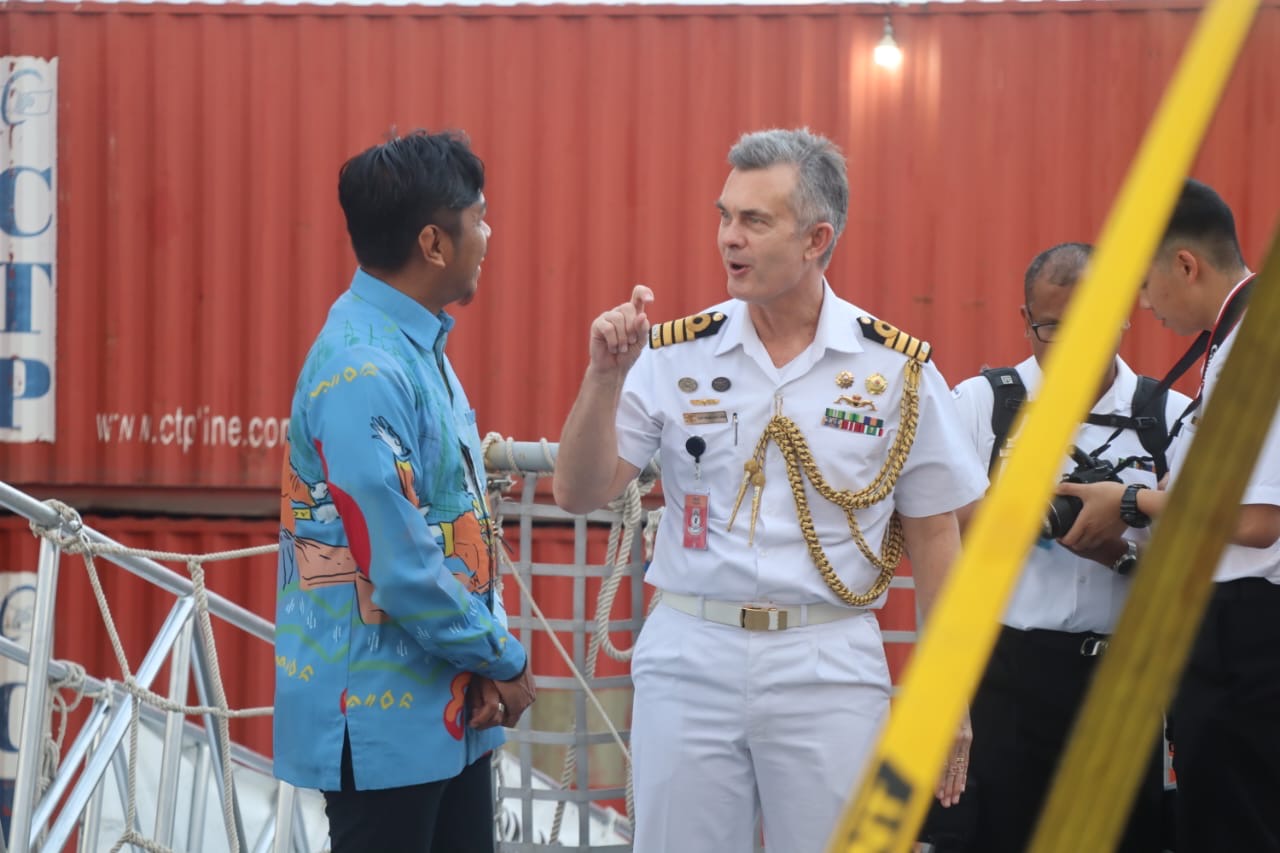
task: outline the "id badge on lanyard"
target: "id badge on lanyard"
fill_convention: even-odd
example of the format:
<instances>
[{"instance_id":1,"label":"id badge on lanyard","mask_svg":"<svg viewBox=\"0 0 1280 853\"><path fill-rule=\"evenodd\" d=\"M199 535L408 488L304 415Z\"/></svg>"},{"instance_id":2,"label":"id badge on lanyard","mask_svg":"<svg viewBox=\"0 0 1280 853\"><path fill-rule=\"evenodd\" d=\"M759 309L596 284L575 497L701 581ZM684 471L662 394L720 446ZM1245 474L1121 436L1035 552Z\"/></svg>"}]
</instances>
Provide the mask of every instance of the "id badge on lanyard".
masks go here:
<instances>
[{"instance_id":1,"label":"id badge on lanyard","mask_svg":"<svg viewBox=\"0 0 1280 853\"><path fill-rule=\"evenodd\" d=\"M700 550L707 550L708 546L709 511L709 491L702 486L700 460L706 449L706 441L697 435L686 441L686 451L694 458L695 488L685 496L683 524L683 547L687 549Z\"/></svg>"}]
</instances>

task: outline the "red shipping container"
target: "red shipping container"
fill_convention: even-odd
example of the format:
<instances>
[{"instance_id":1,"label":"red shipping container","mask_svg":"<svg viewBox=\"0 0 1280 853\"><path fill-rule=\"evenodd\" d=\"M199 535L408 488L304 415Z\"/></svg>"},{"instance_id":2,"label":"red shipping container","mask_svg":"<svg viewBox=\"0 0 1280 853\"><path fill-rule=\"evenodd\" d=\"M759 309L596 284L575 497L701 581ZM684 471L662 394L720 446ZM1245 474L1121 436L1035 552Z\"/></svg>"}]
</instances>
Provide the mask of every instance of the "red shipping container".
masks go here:
<instances>
[{"instance_id":1,"label":"red shipping container","mask_svg":"<svg viewBox=\"0 0 1280 853\"><path fill-rule=\"evenodd\" d=\"M344 158L397 128L462 126L487 162L493 239L478 303L462 311L451 353L486 428L524 439L556 437L585 365L585 331L591 318L643 280L656 290L658 318L678 317L722 298L724 279L714 247L714 201L724 178L726 148L745 129L805 124L838 140L849 156L853 201L849 227L830 272L835 290L934 344L937 361L951 381L1027 353L1017 312L1024 266L1038 250L1060 241L1094 239L1195 20L1199 3L1083 2L938 6L413 8L8 4L0 21L0 54L59 57L57 442L0 446L0 477L88 505L272 514L284 425L296 371L330 301L346 286L353 266L335 196L336 172ZM1195 170L1235 206L1248 259L1260 261L1280 196L1280 81L1272 60L1280 46L1280 5L1269 0L1261 10ZM1143 316L1128 335L1123 352L1143 371L1162 373L1182 344ZM905 61L895 73L870 62L888 11Z\"/></svg>"}]
</instances>

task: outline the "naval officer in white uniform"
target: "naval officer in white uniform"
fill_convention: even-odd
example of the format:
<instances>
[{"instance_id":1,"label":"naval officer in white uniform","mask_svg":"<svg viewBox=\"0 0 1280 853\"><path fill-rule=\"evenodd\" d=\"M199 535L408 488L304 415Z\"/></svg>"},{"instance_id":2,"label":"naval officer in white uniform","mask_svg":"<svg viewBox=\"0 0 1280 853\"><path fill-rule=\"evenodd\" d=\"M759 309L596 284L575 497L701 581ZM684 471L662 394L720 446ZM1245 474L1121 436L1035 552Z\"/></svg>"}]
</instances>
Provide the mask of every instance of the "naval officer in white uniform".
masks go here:
<instances>
[{"instance_id":1,"label":"naval officer in white uniform","mask_svg":"<svg viewBox=\"0 0 1280 853\"><path fill-rule=\"evenodd\" d=\"M745 135L730 151L731 171L719 200L719 239L731 300L700 314L650 327L647 310L654 293L638 285L630 301L600 315L591 326L589 368L562 434L554 488L559 505L576 513L596 509L621 492L657 452L661 457L665 508L647 580L662 590L662 603L646 622L632 662L635 696L632 736L636 800L635 849L640 853L745 853L752 849L757 814L761 815L769 853L811 853L824 848L889 708L890 680L875 615L904 547L913 562L918 607L926 613L960 545L954 510L982 496L987 483L982 464L957 427L950 394L927 345L837 297L823 275L847 218L848 190L844 158L830 141L806 131L771 130ZM963 789L968 748L967 722L939 785L939 798L955 803Z\"/></svg>"}]
</instances>

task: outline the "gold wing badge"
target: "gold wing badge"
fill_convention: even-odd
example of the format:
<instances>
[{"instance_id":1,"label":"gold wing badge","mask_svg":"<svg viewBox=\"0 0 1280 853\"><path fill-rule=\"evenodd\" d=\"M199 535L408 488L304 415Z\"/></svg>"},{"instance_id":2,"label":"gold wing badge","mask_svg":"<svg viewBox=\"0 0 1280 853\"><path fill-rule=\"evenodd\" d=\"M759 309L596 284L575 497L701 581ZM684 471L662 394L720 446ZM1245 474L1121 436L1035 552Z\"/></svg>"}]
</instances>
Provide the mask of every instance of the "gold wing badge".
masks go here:
<instances>
[{"instance_id":1,"label":"gold wing badge","mask_svg":"<svg viewBox=\"0 0 1280 853\"><path fill-rule=\"evenodd\" d=\"M727 319L723 312L707 312L669 321L653 326L650 331L650 348L655 349L674 344L710 336L716 334Z\"/></svg>"}]
</instances>

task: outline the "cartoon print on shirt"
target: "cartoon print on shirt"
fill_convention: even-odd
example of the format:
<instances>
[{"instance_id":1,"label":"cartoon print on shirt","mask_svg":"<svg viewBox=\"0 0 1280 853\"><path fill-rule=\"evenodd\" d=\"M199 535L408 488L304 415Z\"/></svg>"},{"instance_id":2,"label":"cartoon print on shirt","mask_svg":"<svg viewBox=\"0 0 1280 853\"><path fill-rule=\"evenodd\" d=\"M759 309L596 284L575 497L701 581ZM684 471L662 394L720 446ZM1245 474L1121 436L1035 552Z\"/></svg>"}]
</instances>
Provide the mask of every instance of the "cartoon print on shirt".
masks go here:
<instances>
[{"instance_id":1,"label":"cartoon print on shirt","mask_svg":"<svg viewBox=\"0 0 1280 853\"><path fill-rule=\"evenodd\" d=\"M354 581L356 570L349 548L324 543L310 538L299 539L296 535L296 525L299 520L329 524L338 520L339 511L329 495L329 488L327 482L308 483L293 468L286 448L283 461L281 501L281 553L285 556L280 562L278 582L281 589L296 581L304 590Z\"/></svg>"},{"instance_id":2,"label":"cartoon print on shirt","mask_svg":"<svg viewBox=\"0 0 1280 853\"><path fill-rule=\"evenodd\" d=\"M446 729L455 740L461 741L465 732L464 720L466 692L473 673L467 672L459 672L450 683L450 697L444 709L443 718Z\"/></svg>"},{"instance_id":3,"label":"cartoon print on shirt","mask_svg":"<svg viewBox=\"0 0 1280 853\"><path fill-rule=\"evenodd\" d=\"M282 477L281 510L281 545L287 557L280 562L279 588L283 588L296 581L303 590L350 583L355 585L361 620L365 624L384 624L390 617L373 602L375 586L368 572L371 559L367 521L353 498L326 480L310 483L294 470L286 452ZM472 593L486 593L492 585L492 524L479 498L473 498L471 511L429 526L445 556L447 569ZM403 496L426 514L417 495L411 455L393 425L381 415L370 418L371 437L390 449ZM340 523L350 546L330 544L314 538L296 536L296 522ZM316 440L316 449L327 472L322 443Z\"/></svg>"},{"instance_id":4,"label":"cartoon print on shirt","mask_svg":"<svg viewBox=\"0 0 1280 853\"><path fill-rule=\"evenodd\" d=\"M413 506L419 506L419 502L414 486L414 475L409 451L405 447L398 434L384 416L377 416L371 419L371 427L373 431L373 437L385 443L392 452L395 459L395 464L400 481L402 492Z\"/></svg>"},{"instance_id":5,"label":"cartoon print on shirt","mask_svg":"<svg viewBox=\"0 0 1280 853\"><path fill-rule=\"evenodd\" d=\"M446 564L454 576L472 593L487 593L491 586L493 578L490 545L492 541L492 523L479 500L473 499L471 512L463 513L452 521L431 525L430 529L437 536L446 557Z\"/></svg>"}]
</instances>

